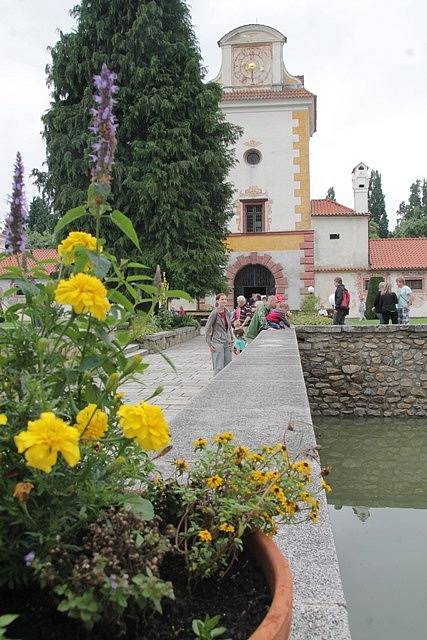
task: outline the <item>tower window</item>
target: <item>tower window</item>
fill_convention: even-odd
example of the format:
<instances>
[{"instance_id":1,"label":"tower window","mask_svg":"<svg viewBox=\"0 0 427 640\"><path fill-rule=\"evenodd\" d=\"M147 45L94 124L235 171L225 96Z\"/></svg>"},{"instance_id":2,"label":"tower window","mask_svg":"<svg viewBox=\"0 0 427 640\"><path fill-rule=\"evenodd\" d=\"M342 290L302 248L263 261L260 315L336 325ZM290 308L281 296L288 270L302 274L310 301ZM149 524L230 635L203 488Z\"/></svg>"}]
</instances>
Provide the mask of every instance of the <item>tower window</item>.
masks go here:
<instances>
[{"instance_id":1,"label":"tower window","mask_svg":"<svg viewBox=\"0 0 427 640\"><path fill-rule=\"evenodd\" d=\"M244 157L245 161L250 165L254 165L258 164L261 160L261 154L258 150L254 149L249 149L249 150L245 152Z\"/></svg>"},{"instance_id":2,"label":"tower window","mask_svg":"<svg viewBox=\"0 0 427 640\"><path fill-rule=\"evenodd\" d=\"M339 239L340 238L340 234L332 233L334 234L330 234L330 236L329 236L331 240Z\"/></svg>"},{"instance_id":3,"label":"tower window","mask_svg":"<svg viewBox=\"0 0 427 640\"><path fill-rule=\"evenodd\" d=\"M363 184L359 184L359 188L363 188L366 186Z\"/></svg>"},{"instance_id":4,"label":"tower window","mask_svg":"<svg viewBox=\"0 0 427 640\"><path fill-rule=\"evenodd\" d=\"M363 170L366 168L362 165L360 165L359 168L359 170Z\"/></svg>"},{"instance_id":5,"label":"tower window","mask_svg":"<svg viewBox=\"0 0 427 640\"><path fill-rule=\"evenodd\" d=\"M252 202L252 203L243 203L244 211L244 231L247 233L259 233L265 231L264 216L264 202L260 202L256 203Z\"/></svg>"}]
</instances>

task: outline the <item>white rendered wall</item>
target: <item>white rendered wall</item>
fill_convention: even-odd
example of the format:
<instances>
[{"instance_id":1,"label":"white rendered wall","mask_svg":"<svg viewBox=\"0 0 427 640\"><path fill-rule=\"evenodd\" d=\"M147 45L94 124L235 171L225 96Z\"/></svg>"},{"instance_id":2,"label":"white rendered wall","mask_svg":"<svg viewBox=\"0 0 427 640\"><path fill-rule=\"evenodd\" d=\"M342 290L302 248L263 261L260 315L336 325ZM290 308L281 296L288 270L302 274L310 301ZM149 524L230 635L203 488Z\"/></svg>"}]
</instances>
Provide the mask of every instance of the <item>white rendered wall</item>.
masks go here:
<instances>
[{"instance_id":1,"label":"white rendered wall","mask_svg":"<svg viewBox=\"0 0 427 640\"><path fill-rule=\"evenodd\" d=\"M328 267L364 267L368 268L369 262L368 223L369 217L331 216L318 217L312 216L312 227L314 231L314 262L315 268ZM339 234L339 239L330 239L330 234Z\"/></svg>"},{"instance_id":2,"label":"white rendered wall","mask_svg":"<svg viewBox=\"0 0 427 640\"><path fill-rule=\"evenodd\" d=\"M298 140L298 136L292 133L292 128L299 123L292 118L292 110L297 107L286 105L269 105L261 103L240 105L223 103L223 111L229 121L242 127L244 131L236 145L236 164L231 170L229 178L236 188L234 199L267 199L266 210L267 218L271 217L271 222L267 222L267 231L283 231L295 229L295 222L300 219L300 215L295 216L295 205L300 204L300 198L294 196L294 189L299 188L300 182L294 182L294 174L299 168L293 164L293 159L298 155L298 151L293 149L293 142ZM263 156L259 165L249 165L244 159L244 154L250 148L257 148ZM243 232L238 227L238 216L234 215L229 227L232 233ZM253 188L261 190L257 197L250 194Z\"/></svg>"},{"instance_id":3,"label":"white rendered wall","mask_svg":"<svg viewBox=\"0 0 427 640\"><path fill-rule=\"evenodd\" d=\"M337 275L343 278L343 283L350 293L350 317L358 317L358 311L359 295L358 285L359 273L345 272L341 274L338 268L336 272L320 273L315 273L315 294L320 298L320 302L327 308L331 308L329 301L329 296L335 292L334 279ZM366 293L364 297L366 298Z\"/></svg>"}]
</instances>

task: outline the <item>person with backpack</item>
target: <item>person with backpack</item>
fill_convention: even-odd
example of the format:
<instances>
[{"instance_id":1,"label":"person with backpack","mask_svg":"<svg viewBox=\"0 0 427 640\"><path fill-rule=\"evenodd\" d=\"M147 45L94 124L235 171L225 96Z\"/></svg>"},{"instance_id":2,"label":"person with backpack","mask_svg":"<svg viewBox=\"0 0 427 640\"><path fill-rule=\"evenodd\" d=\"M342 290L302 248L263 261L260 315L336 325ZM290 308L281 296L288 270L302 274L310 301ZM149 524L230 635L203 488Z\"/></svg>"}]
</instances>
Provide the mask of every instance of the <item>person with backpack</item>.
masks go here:
<instances>
[{"instance_id":1,"label":"person with backpack","mask_svg":"<svg viewBox=\"0 0 427 640\"><path fill-rule=\"evenodd\" d=\"M345 316L349 314L350 300L350 294L343 283L341 277L336 277L334 280L334 284L336 288L334 296L334 306L333 325L345 325Z\"/></svg>"}]
</instances>

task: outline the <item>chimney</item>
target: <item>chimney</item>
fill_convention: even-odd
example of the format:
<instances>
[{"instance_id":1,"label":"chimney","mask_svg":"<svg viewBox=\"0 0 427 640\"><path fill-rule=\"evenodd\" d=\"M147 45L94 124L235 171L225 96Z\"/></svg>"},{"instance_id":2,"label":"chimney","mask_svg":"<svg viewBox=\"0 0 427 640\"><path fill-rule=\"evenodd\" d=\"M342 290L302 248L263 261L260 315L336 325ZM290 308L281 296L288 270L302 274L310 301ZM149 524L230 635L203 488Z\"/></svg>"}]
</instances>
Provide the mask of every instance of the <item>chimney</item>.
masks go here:
<instances>
[{"instance_id":1,"label":"chimney","mask_svg":"<svg viewBox=\"0 0 427 640\"><path fill-rule=\"evenodd\" d=\"M361 162L355 166L352 171L352 182L354 194L354 209L356 213L368 213L368 203L369 173L369 169L367 165Z\"/></svg>"}]
</instances>

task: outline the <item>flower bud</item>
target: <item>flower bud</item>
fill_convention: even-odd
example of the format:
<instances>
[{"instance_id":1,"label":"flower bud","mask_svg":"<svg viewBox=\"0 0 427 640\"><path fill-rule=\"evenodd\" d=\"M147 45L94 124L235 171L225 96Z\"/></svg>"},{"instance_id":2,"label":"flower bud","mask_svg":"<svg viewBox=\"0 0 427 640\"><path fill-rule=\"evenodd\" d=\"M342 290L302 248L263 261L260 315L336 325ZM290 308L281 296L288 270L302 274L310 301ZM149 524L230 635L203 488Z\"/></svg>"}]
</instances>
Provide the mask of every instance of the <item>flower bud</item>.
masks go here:
<instances>
[{"instance_id":1,"label":"flower bud","mask_svg":"<svg viewBox=\"0 0 427 640\"><path fill-rule=\"evenodd\" d=\"M106 387L106 391L109 393L114 393L116 390L118 386L119 382L119 374L116 372L110 375L107 381Z\"/></svg>"},{"instance_id":2,"label":"flower bud","mask_svg":"<svg viewBox=\"0 0 427 640\"><path fill-rule=\"evenodd\" d=\"M139 365L142 361L142 356L137 354L128 360L128 362L124 370L123 371L123 375L128 375L134 371Z\"/></svg>"}]
</instances>

